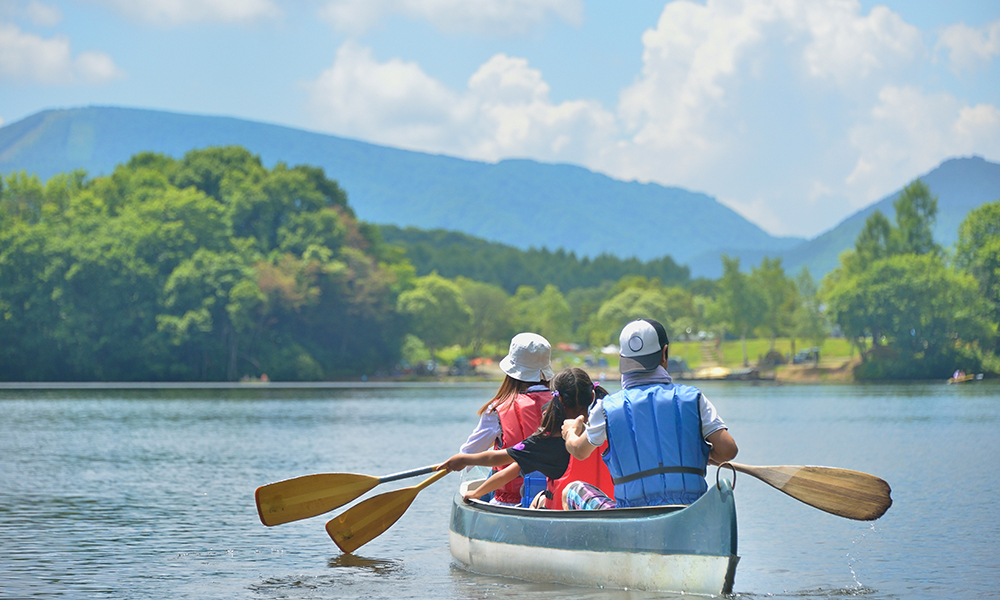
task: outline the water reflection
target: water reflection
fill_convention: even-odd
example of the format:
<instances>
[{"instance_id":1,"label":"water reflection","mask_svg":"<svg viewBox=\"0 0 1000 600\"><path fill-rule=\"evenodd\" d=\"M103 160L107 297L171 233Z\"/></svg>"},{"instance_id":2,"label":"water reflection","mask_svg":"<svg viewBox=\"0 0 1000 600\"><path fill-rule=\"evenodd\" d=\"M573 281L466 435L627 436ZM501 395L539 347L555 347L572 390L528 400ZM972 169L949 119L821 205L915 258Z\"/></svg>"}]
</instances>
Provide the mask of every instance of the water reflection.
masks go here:
<instances>
[{"instance_id":1,"label":"water reflection","mask_svg":"<svg viewBox=\"0 0 1000 600\"><path fill-rule=\"evenodd\" d=\"M365 557L352 554L343 553L330 559L328 563L330 568L338 568L355 569L369 572L378 576L387 576L400 573L405 570L403 561L397 560L375 559Z\"/></svg>"},{"instance_id":2,"label":"water reflection","mask_svg":"<svg viewBox=\"0 0 1000 600\"><path fill-rule=\"evenodd\" d=\"M448 548L448 511L458 476L424 490L393 529L364 547L362 556L336 553L319 519L269 528L260 525L253 503L253 489L266 483L314 472L394 473L438 462L454 452L476 423L476 411L495 390L495 385L437 387L289 389L0 390L0 547L0 597L126 597L135 599L410 598L425 600L508 598L531 600L645 600L682 598L676 595L540 584L473 574L454 566ZM709 384L702 386L741 443L740 463L761 465L814 464L852 468L884 477L892 486L894 505L876 526L840 519L799 503L755 479L741 476L736 488L741 560L736 576L736 598L826 599L860 597L882 600L993 597L1000 579L1000 520L995 517L1000 485L978 458L1000 454L1000 387L984 382L967 387L923 384L882 386L752 386Z\"/></svg>"}]
</instances>

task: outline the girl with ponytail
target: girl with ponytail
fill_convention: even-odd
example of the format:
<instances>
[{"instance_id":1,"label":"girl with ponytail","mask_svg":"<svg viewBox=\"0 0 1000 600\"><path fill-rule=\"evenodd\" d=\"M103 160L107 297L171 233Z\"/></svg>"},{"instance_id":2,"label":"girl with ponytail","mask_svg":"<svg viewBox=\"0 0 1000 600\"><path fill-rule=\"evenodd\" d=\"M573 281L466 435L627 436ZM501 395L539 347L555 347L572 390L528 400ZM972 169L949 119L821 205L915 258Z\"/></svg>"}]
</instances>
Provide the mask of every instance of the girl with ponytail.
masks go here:
<instances>
[{"instance_id":1,"label":"girl with ponytail","mask_svg":"<svg viewBox=\"0 0 1000 600\"><path fill-rule=\"evenodd\" d=\"M588 408L594 399L607 396L606 390L592 382L588 374L580 368L569 368L558 373L551 381L552 398L544 410L539 429L525 440L509 448L468 454L457 454L440 465L437 470L457 471L472 465L498 467L507 466L493 475L477 489L469 490L465 495L465 499L478 498L500 488L507 483L527 473L539 471L551 481L561 478L569 465L570 457L561 434L563 422L587 414Z\"/></svg>"}]
</instances>

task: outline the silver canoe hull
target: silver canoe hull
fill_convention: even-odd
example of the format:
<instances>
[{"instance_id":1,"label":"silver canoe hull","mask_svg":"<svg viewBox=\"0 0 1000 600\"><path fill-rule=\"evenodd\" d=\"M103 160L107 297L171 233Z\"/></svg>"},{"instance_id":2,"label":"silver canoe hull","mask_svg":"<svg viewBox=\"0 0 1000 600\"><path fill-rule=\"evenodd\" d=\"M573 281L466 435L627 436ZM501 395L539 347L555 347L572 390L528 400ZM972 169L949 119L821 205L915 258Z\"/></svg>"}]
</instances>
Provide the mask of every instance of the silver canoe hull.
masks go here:
<instances>
[{"instance_id":1,"label":"silver canoe hull","mask_svg":"<svg viewBox=\"0 0 1000 600\"><path fill-rule=\"evenodd\" d=\"M478 502L463 503L460 489L453 504L450 529L450 546L453 557L465 569L482 574L512 577L524 580L592 587L678 592L715 595L731 592L738 560L735 504L729 481L722 480L690 507L658 507L619 509L604 511L556 511L501 507Z\"/></svg>"}]
</instances>

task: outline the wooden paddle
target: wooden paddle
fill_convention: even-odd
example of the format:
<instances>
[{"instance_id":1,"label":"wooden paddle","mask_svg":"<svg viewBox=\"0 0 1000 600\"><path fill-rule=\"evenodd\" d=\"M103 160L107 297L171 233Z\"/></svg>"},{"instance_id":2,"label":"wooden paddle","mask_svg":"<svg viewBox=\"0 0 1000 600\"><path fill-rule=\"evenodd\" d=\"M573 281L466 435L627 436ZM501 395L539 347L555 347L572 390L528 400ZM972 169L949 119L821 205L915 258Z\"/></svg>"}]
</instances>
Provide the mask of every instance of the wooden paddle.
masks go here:
<instances>
[{"instance_id":1,"label":"wooden paddle","mask_svg":"<svg viewBox=\"0 0 1000 600\"><path fill-rule=\"evenodd\" d=\"M815 466L751 466L734 463L723 463L736 470L754 477L806 504L835 515L857 520L875 520L882 516L892 504L890 486L883 479L861 472L838 468Z\"/></svg>"},{"instance_id":2,"label":"wooden paddle","mask_svg":"<svg viewBox=\"0 0 1000 600\"><path fill-rule=\"evenodd\" d=\"M430 473L438 466L436 464L425 467L382 477L354 474L338 473L306 475L262 486L256 489L255 498L259 516L262 523L267 526L273 526L320 515L350 502L380 484Z\"/></svg>"},{"instance_id":3,"label":"wooden paddle","mask_svg":"<svg viewBox=\"0 0 1000 600\"><path fill-rule=\"evenodd\" d=\"M442 470L415 486L384 493L368 499L354 506L342 514L327 522L326 529L331 538L343 552L350 553L382 534L400 518L421 490L448 474L448 471Z\"/></svg>"}]
</instances>

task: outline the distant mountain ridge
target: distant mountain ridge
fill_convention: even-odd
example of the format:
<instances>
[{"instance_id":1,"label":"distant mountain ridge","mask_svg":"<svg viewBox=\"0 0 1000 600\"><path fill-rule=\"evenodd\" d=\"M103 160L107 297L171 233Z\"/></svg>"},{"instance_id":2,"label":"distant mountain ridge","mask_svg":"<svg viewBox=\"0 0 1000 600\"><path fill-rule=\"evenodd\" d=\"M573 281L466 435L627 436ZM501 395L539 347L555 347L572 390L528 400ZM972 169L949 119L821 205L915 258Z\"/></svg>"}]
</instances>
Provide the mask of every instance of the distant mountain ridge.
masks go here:
<instances>
[{"instance_id":1,"label":"distant mountain ridge","mask_svg":"<svg viewBox=\"0 0 1000 600\"><path fill-rule=\"evenodd\" d=\"M947 248L957 242L959 226L969 211L985 203L1000 200L1000 164L990 162L978 156L948 159L931 171L919 177L938 198L938 210L934 230L935 241ZM850 216L831 229L812 239L790 249L772 253L743 249L723 249L722 253L741 258L741 267L759 264L764 256L780 257L786 272L795 274L805 265L817 279L837 267L840 253L853 246L868 217L878 209L893 222L895 215L894 202L902 190L898 190ZM688 264L692 272L714 278L722 275L718 253L710 252L691 259Z\"/></svg>"},{"instance_id":2,"label":"distant mountain ridge","mask_svg":"<svg viewBox=\"0 0 1000 600\"><path fill-rule=\"evenodd\" d=\"M267 166L279 162L320 166L347 191L350 203L360 218L378 224L452 230L519 248L562 248L590 258L604 253L647 260L667 255L691 268L692 276L719 277L721 253L739 257L745 269L767 256L779 256L790 274L807 265L817 278L836 266L839 253L850 247L868 215L878 207L892 219L895 193L860 211L813 240L772 236L708 195L674 187L619 181L577 166L510 159L492 164L398 149L291 128L231 118L114 107L91 107L44 111L0 128L0 174L24 170L44 178L81 167L93 176L106 174L138 152L152 151L178 157L193 149L216 145L240 145L259 155ZM935 234L939 242L949 246L957 236L957 225L972 207L1000 198L1000 165L976 157L949 160L922 178L939 197L939 215Z\"/></svg>"},{"instance_id":3,"label":"distant mountain ridge","mask_svg":"<svg viewBox=\"0 0 1000 600\"><path fill-rule=\"evenodd\" d=\"M524 249L531 247L564 248L585 257L606 253L645 260L669 255L679 262L739 240L746 248L765 251L789 249L803 239L774 237L709 196L673 187L619 181L577 166L511 159L492 164L390 148L339 137L225 117L199 116L128 108L91 107L41 112L0 128L0 173L23 170L44 178L80 167L93 176L111 173L114 167L139 151L154 151L177 157L194 148L228 144L243 145L269 165L279 162L320 166L348 192L350 202L360 218L374 223L458 231Z\"/></svg>"}]
</instances>

